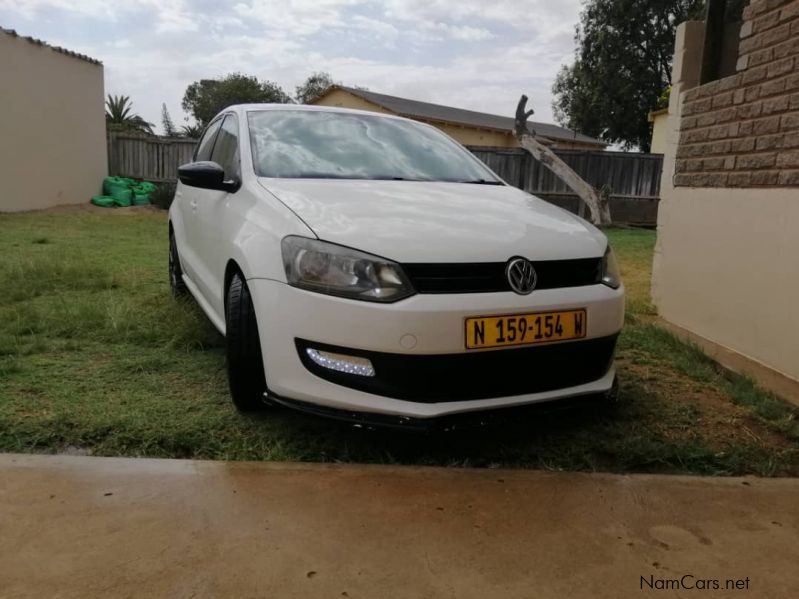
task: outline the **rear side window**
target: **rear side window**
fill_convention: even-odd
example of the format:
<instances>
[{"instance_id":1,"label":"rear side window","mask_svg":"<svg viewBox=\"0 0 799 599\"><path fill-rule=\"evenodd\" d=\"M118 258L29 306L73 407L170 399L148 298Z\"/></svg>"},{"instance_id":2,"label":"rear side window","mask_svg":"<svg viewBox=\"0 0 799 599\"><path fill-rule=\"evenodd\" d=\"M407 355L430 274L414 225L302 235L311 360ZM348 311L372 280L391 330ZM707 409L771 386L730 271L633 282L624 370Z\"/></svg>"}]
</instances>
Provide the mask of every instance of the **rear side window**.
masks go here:
<instances>
[{"instance_id":1,"label":"rear side window","mask_svg":"<svg viewBox=\"0 0 799 599\"><path fill-rule=\"evenodd\" d=\"M199 143L196 151L194 161L207 161L211 159L211 154L216 136L221 124L222 120L220 119L213 122L206 130Z\"/></svg>"},{"instance_id":2,"label":"rear side window","mask_svg":"<svg viewBox=\"0 0 799 599\"><path fill-rule=\"evenodd\" d=\"M238 118L234 115L229 113L225 118L219 131L211 156L211 160L223 167L226 178L237 177L239 176Z\"/></svg>"}]
</instances>

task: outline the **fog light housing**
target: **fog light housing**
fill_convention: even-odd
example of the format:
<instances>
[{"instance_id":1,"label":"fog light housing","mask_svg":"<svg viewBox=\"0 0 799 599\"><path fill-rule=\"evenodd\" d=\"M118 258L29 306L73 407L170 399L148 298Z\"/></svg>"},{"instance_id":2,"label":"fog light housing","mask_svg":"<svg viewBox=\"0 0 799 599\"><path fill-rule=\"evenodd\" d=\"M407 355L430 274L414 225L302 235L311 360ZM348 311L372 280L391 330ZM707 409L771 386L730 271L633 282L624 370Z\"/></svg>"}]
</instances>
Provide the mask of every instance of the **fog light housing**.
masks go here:
<instances>
[{"instance_id":1,"label":"fog light housing","mask_svg":"<svg viewBox=\"0 0 799 599\"><path fill-rule=\"evenodd\" d=\"M372 364L370 360L366 358L341 354L319 350L311 348L306 348L306 353L311 360L318 365L331 370L360 376L371 377L375 376L375 372Z\"/></svg>"}]
</instances>

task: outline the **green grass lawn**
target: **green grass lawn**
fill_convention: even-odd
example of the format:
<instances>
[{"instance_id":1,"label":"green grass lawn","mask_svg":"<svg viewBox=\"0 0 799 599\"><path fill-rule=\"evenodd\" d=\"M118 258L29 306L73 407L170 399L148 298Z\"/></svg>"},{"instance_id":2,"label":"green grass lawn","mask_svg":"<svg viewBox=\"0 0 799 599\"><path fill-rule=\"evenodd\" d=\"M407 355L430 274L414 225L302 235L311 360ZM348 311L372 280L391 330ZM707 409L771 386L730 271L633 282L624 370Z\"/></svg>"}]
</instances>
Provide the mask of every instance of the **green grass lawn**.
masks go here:
<instances>
[{"instance_id":1,"label":"green grass lawn","mask_svg":"<svg viewBox=\"0 0 799 599\"><path fill-rule=\"evenodd\" d=\"M0 451L79 451L102 455L184 457L226 459L341 461L587 470L779 475L799 473L799 422L796 411L743 378L726 376L699 352L654 325L648 290L655 233L641 230L612 230L608 232L619 256L628 291L627 323L620 341L618 365L622 384L620 404L611 409L582 405L566 409L533 408L525 418L501 426L428 435L363 430L281 409L272 409L257 417L239 416L228 401L222 340L191 300L176 301L169 294L166 269L166 213L133 209L109 211L85 208L0 216Z\"/></svg>"}]
</instances>

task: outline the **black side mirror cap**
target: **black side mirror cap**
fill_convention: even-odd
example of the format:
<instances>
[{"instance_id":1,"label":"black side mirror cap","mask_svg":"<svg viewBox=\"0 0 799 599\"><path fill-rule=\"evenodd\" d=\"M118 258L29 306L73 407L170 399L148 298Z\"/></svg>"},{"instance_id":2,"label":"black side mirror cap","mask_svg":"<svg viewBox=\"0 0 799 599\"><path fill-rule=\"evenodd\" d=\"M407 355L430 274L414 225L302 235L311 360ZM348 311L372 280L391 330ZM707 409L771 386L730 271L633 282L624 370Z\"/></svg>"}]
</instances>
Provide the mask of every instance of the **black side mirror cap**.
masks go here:
<instances>
[{"instance_id":1,"label":"black side mirror cap","mask_svg":"<svg viewBox=\"0 0 799 599\"><path fill-rule=\"evenodd\" d=\"M218 163L211 161L200 161L182 165L178 167L178 176L181 183L188 186L206 189L234 192L240 187L240 181L233 179L226 180L224 170Z\"/></svg>"}]
</instances>

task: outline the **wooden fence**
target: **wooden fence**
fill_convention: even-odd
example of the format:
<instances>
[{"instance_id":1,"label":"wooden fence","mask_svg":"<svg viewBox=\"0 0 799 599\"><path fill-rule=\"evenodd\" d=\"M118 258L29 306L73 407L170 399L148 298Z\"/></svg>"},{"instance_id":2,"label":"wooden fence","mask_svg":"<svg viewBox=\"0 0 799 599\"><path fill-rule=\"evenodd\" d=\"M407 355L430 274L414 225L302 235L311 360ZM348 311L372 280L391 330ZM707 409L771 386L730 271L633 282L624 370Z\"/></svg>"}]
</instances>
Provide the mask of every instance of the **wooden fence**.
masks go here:
<instances>
[{"instance_id":1,"label":"wooden fence","mask_svg":"<svg viewBox=\"0 0 799 599\"><path fill-rule=\"evenodd\" d=\"M614 222L654 226L656 222L662 159L662 155L599 151L558 150L558 154L583 178L598 189L607 186L610 194L611 212ZM196 140L179 138L165 138L110 132L108 136L109 174L127 176L158 182L176 182L178 166L191 161ZM575 194L547 168L521 148L469 147L471 151L505 180L515 186L581 215L585 209Z\"/></svg>"},{"instance_id":2,"label":"wooden fence","mask_svg":"<svg viewBox=\"0 0 799 599\"><path fill-rule=\"evenodd\" d=\"M167 138L151 136L142 136L126 133L109 132L107 137L109 174L143 179L155 182L177 182L177 166L191 162L196 140L180 138Z\"/></svg>"},{"instance_id":3,"label":"wooden fence","mask_svg":"<svg viewBox=\"0 0 799 599\"><path fill-rule=\"evenodd\" d=\"M598 190L606 186L610 195L611 214L614 222L638 224L652 226L656 225L663 155L601 151L559 150L555 152L584 179ZM566 185L547 168L521 148L469 147L471 151L507 182L526 191L577 213L583 213L582 202Z\"/></svg>"}]
</instances>

